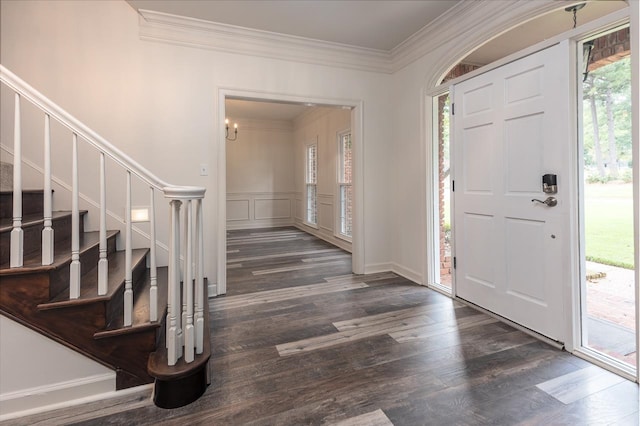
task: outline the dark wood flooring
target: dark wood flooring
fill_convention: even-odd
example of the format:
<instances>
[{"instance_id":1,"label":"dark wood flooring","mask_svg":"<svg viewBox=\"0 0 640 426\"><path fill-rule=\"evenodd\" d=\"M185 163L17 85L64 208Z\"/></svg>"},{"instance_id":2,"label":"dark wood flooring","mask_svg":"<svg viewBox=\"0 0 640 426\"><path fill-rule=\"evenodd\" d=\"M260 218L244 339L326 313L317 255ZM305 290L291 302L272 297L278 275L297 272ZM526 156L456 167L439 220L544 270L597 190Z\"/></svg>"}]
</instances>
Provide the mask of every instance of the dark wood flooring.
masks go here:
<instances>
[{"instance_id":1,"label":"dark wood flooring","mask_svg":"<svg viewBox=\"0 0 640 426\"><path fill-rule=\"evenodd\" d=\"M20 419L15 424L38 424L269 425L339 424L353 425L639 425L639 386L554 348L473 309L391 273L352 276L349 254L294 228L267 229L228 232L228 295L211 300L212 383L202 398L187 407L170 410L155 408L145 392Z\"/></svg>"}]
</instances>

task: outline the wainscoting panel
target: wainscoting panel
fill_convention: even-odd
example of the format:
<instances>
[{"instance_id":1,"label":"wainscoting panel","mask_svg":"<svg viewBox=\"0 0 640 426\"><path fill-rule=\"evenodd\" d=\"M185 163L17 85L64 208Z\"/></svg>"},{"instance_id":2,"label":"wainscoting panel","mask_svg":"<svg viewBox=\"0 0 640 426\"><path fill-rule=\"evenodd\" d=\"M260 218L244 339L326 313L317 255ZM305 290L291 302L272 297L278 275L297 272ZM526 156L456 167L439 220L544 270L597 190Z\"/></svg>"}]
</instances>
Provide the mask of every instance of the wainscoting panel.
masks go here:
<instances>
[{"instance_id":1,"label":"wainscoting panel","mask_svg":"<svg viewBox=\"0 0 640 426\"><path fill-rule=\"evenodd\" d=\"M333 234L334 226L334 212L333 195L328 195L320 194L318 198L318 224L320 228Z\"/></svg>"},{"instance_id":2,"label":"wainscoting panel","mask_svg":"<svg viewBox=\"0 0 640 426\"><path fill-rule=\"evenodd\" d=\"M287 198L288 199L254 199L254 217L256 220L269 219L291 219L291 200Z\"/></svg>"},{"instance_id":3,"label":"wainscoting panel","mask_svg":"<svg viewBox=\"0 0 640 426\"><path fill-rule=\"evenodd\" d=\"M302 194L298 192L295 195L295 219L299 221L303 221L303 205L304 207L303 201Z\"/></svg>"},{"instance_id":4,"label":"wainscoting panel","mask_svg":"<svg viewBox=\"0 0 640 426\"><path fill-rule=\"evenodd\" d=\"M227 221L245 221L250 219L249 199L241 200L231 200L227 199Z\"/></svg>"},{"instance_id":5,"label":"wainscoting panel","mask_svg":"<svg viewBox=\"0 0 640 426\"><path fill-rule=\"evenodd\" d=\"M295 199L295 193L280 193L248 192L246 193L227 193L227 229L243 229L284 226L292 225L294 222L292 207Z\"/></svg>"}]
</instances>

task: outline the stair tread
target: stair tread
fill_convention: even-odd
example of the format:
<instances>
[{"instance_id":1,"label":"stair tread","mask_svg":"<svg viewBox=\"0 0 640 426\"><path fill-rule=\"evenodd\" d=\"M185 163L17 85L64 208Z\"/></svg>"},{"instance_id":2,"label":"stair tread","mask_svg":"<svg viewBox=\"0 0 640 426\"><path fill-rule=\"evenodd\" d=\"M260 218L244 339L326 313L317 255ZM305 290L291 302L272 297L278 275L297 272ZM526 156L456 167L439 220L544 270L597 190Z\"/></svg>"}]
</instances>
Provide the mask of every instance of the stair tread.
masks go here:
<instances>
[{"instance_id":1,"label":"stair tread","mask_svg":"<svg viewBox=\"0 0 640 426\"><path fill-rule=\"evenodd\" d=\"M40 251L26 255L23 259L23 267L17 268L10 268L8 258L4 264L0 264L0 276L4 275L21 274L38 271L45 271L57 269L69 262L71 257L70 246L70 240L67 239L62 241L56 241L54 249L54 262L50 265L41 265L42 258ZM85 232L80 234L80 254L99 243L99 231ZM107 239L111 238L118 234L119 230L107 230Z\"/></svg>"},{"instance_id":2,"label":"stair tread","mask_svg":"<svg viewBox=\"0 0 640 426\"><path fill-rule=\"evenodd\" d=\"M44 190L42 189L22 189L22 193L40 193L40 194L44 193ZM6 190L0 191L0 195L8 195L13 193L14 192L11 188L11 190ZM54 192L53 189L52 192Z\"/></svg>"},{"instance_id":3,"label":"stair tread","mask_svg":"<svg viewBox=\"0 0 640 426\"><path fill-rule=\"evenodd\" d=\"M150 276L147 268L144 279L144 284L138 292L134 296L134 303L132 321L132 326L124 327L124 316L117 316L105 329L97 331L94 335L95 338L104 338L118 335L138 332L150 328L159 327L163 321L166 314L166 310L168 294L168 267L157 268L158 304L159 308L158 313L158 321L150 322Z\"/></svg>"},{"instance_id":4,"label":"stair tread","mask_svg":"<svg viewBox=\"0 0 640 426\"><path fill-rule=\"evenodd\" d=\"M83 274L81 278L81 284L80 295L78 299L69 299L69 291L68 287L49 302L37 306L39 310L52 309L67 306L93 303L100 301L110 300L121 286L124 285L125 273L125 251L119 251L110 254L108 257L108 286L106 295L98 295L97 290L97 280L98 270L97 265L92 268ZM132 268L144 259L149 249L132 249Z\"/></svg>"},{"instance_id":5,"label":"stair tread","mask_svg":"<svg viewBox=\"0 0 640 426\"><path fill-rule=\"evenodd\" d=\"M29 226L34 226L40 224L44 224L44 220L43 215L39 214L32 214L28 215L24 215L22 219L22 227L25 228ZM0 221L0 232L10 232L13 228L13 218L2 218ZM71 216L72 211L53 211L52 214L52 220L64 217ZM83 215L87 213L87 210L81 210L79 215Z\"/></svg>"}]
</instances>

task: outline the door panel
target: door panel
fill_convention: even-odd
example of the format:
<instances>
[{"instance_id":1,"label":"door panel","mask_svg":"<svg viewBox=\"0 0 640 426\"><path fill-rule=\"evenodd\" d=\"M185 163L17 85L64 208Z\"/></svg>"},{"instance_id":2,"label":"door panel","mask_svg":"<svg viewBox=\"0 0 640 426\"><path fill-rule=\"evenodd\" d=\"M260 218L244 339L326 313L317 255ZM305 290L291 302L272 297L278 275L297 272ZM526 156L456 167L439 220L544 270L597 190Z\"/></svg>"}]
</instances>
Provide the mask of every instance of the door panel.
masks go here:
<instances>
[{"instance_id":1,"label":"door panel","mask_svg":"<svg viewBox=\"0 0 640 426\"><path fill-rule=\"evenodd\" d=\"M456 112L453 117L454 215L455 224L456 292L458 296L556 340L563 340L562 285L566 275L562 265L567 263L568 209L568 182L563 186L562 175L569 169L568 74L567 46L557 45L461 83L452 88ZM543 200L549 195L542 192L541 176L547 173L558 174L558 206L551 207L531 200L535 198Z\"/></svg>"}]
</instances>

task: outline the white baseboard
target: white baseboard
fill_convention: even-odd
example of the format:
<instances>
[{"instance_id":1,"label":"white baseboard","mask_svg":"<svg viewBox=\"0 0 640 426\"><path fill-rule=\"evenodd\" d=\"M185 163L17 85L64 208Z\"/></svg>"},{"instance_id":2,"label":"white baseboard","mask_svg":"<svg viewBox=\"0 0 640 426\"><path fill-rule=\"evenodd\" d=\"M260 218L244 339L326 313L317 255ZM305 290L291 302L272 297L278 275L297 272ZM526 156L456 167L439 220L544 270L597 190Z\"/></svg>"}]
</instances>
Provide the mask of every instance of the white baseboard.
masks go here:
<instances>
[{"instance_id":1,"label":"white baseboard","mask_svg":"<svg viewBox=\"0 0 640 426\"><path fill-rule=\"evenodd\" d=\"M210 298L214 297L218 295L217 290L217 283L211 283L209 282L207 289L207 293L209 298Z\"/></svg>"},{"instance_id":2,"label":"white baseboard","mask_svg":"<svg viewBox=\"0 0 640 426\"><path fill-rule=\"evenodd\" d=\"M392 272L393 272L417 284L423 285L422 278L422 274L415 271L409 268L407 268L394 262L392 265Z\"/></svg>"},{"instance_id":3,"label":"white baseboard","mask_svg":"<svg viewBox=\"0 0 640 426\"><path fill-rule=\"evenodd\" d=\"M283 221L265 221L261 222L241 223L235 223L232 221L227 221L227 225L226 229L229 230L257 229L264 228L274 228L281 227L294 226L293 220L287 220Z\"/></svg>"},{"instance_id":4,"label":"white baseboard","mask_svg":"<svg viewBox=\"0 0 640 426\"><path fill-rule=\"evenodd\" d=\"M394 262L383 263L371 264L365 265L364 274L371 274L385 272L392 272L409 280L417 284L422 285L422 279L421 274L409 268L407 268Z\"/></svg>"},{"instance_id":5,"label":"white baseboard","mask_svg":"<svg viewBox=\"0 0 640 426\"><path fill-rule=\"evenodd\" d=\"M304 224L296 222L292 225L294 226L302 231L312 235L327 242L340 248L352 254L352 244L345 240L336 237L332 235L328 235L322 232Z\"/></svg>"},{"instance_id":6,"label":"white baseboard","mask_svg":"<svg viewBox=\"0 0 640 426\"><path fill-rule=\"evenodd\" d=\"M87 398L101 399L108 395L115 393L116 383L116 374L114 373L101 374L64 382L17 391L0 395L0 421L32 414L87 402Z\"/></svg>"},{"instance_id":7,"label":"white baseboard","mask_svg":"<svg viewBox=\"0 0 640 426\"><path fill-rule=\"evenodd\" d=\"M364 270L364 274L371 274L385 272L392 272L393 270L393 263L389 262L387 263L369 264L365 265Z\"/></svg>"}]
</instances>

